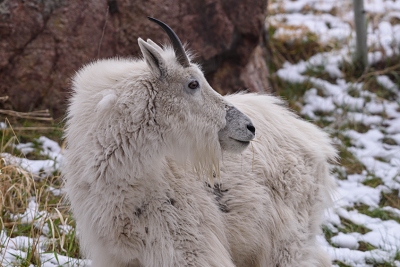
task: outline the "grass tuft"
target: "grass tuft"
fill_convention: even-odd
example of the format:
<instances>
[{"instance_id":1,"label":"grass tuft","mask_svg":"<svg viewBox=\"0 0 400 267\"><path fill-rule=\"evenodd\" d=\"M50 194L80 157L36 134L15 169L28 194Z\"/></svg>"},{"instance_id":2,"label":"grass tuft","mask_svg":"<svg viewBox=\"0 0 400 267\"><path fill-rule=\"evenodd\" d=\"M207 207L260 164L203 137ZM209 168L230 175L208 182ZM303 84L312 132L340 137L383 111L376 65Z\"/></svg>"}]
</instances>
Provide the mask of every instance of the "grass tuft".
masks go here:
<instances>
[{"instance_id":1,"label":"grass tuft","mask_svg":"<svg viewBox=\"0 0 400 267\"><path fill-rule=\"evenodd\" d=\"M397 217L393 215L389 212L380 208L370 208L369 206L363 205L359 205L354 207L361 213L369 216L373 218L378 218L382 220L394 220L400 223L400 218Z\"/></svg>"},{"instance_id":2,"label":"grass tuft","mask_svg":"<svg viewBox=\"0 0 400 267\"><path fill-rule=\"evenodd\" d=\"M46 263L40 261L39 246L43 251L80 259L78 243L76 239L75 223L63 198L63 194L54 194L54 189L61 191L63 183L60 172L56 172L46 176L29 173L18 165L8 163L4 153L8 153L20 157L25 156L14 147L22 141L33 143L34 151L27 156L31 159L47 159L47 157L40 154L41 143L36 140L42 135L48 136L61 142L62 134L62 127L54 128L55 126L44 125L41 131L35 132L23 129L25 123L17 122L17 127L12 127L10 122L6 120L8 128L2 130L0 161L0 210L1 214L0 227L10 239L25 236L30 240L28 247L24 247L20 255L14 255L18 266L41 266ZM48 238L46 243L38 242L44 237ZM6 260L0 256L0 265ZM8 244L0 244L1 249ZM20 130L13 130L20 127Z\"/></svg>"},{"instance_id":3,"label":"grass tuft","mask_svg":"<svg viewBox=\"0 0 400 267\"><path fill-rule=\"evenodd\" d=\"M343 228L339 229L344 233L351 233L356 232L361 234L365 234L372 231L365 227L366 226L356 224L346 219L342 218L341 219L341 223L343 227Z\"/></svg>"},{"instance_id":4,"label":"grass tuft","mask_svg":"<svg viewBox=\"0 0 400 267\"><path fill-rule=\"evenodd\" d=\"M349 265L347 265L342 262L338 261L334 261L333 263L338 265L340 267L352 267Z\"/></svg>"},{"instance_id":5,"label":"grass tuft","mask_svg":"<svg viewBox=\"0 0 400 267\"><path fill-rule=\"evenodd\" d=\"M298 83L291 83L281 79L276 75L272 75L274 76L270 79L273 80L274 85L276 88L276 94L280 96L286 101L287 101L288 105L290 108L299 112L301 108L298 103L302 102L303 98L305 92L313 87L311 83L310 82Z\"/></svg>"},{"instance_id":6,"label":"grass tuft","mask_svg":"<svg viewBox=\"0 0 400 267\"><path fill-rule=\"evenodd\" d=\"M382 193L381 201L379 205L383 207L385 206L389 206L400 210L400 203L399 190L393 190L392 192L388 193Z\"/></svg>"},{"instance_id":7,"label":"grass tuft","mask_svg":"<svg viewBox=\"0 0 400 267\"><path fill-rule=\"evenodd\" d=\"M370 244L366 242L361 241L357 243L359 244L358 250L361 251L370 251L376 249L375 247Z\"/></svg>"},{"instance_id":8,"label":"grass tuft","mask_svg":"<svg viewBox=\"0 0 400 267\"><path fill-rule=\"evenodd\" d=\"M383 181L379 178L374 176L369 176L371 177L367 177L369 178L363 182L363 184L370 187L375 188L381 185L384 185Z\"/></svg>"}]
</instances>

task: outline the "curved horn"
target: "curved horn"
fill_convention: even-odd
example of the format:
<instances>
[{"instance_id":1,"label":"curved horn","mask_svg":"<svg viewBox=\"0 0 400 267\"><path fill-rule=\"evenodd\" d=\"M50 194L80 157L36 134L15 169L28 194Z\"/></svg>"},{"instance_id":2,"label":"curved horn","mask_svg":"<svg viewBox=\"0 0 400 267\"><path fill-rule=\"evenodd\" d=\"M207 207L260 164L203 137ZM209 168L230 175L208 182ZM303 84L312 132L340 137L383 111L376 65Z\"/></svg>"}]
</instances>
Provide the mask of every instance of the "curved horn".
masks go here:
<instances>
[{"instance_id":1,"label":"curved horn","mask_svg":"<svg viewBox=\"0 0 400 267\"><path fill-rule=\"evenodd\" d=\"M184 67L189 67L190 65L189 60L185 52L181 42L177 35L176 34L168 25L161 21L157 19L150 17L148 17L149 20L156 23L163 28L164 31L168 34L169 38L172 43L175 53L177 59L180 64Z\"/></svg>"}]
</instances>

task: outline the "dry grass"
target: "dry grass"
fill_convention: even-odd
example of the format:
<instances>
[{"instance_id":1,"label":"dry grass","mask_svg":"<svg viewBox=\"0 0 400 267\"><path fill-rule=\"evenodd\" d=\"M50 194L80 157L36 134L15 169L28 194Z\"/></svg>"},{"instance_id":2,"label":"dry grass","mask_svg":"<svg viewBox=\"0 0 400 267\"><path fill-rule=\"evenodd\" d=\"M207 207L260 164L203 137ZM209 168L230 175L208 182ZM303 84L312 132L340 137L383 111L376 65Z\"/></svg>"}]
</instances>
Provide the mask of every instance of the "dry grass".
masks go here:
<instances>
[{"instance_id":1,"label":"dry grass","mask_svg":"<svg viewBox=\"0 0 400 267\"><path fill-rule=\"evenodd\" d=\"M44 252L49 252L69 256L75 258L79 258L79 247L75 237L75 223L69 211L69 207L63 198L63 194L54 194L55 190L61 190L63 182L59 172L53 173L52 175L36 174L29 173L18 165L10 164L6 154L11 153L20 157L25 157L18 151L14 149L14 145L18 143L20 139L34 141L38 133L34 133L29 129L15 129L11 127L9 121L5 120L10 127L1 131L0 178L0 207L1 215L0 226L9 238L7 242L12 243L14 238L21 236L29 237L32 241L27 248L23 248L25 258L20 257L16 266L30 266L30 264L41 267L43 263L40 256L38 248L45 248ZM62 128L56 127L52 125L38 126L43 135L51 134L62 132ZM45 243L38 241L44 236L48 239ZM5 259L0 256L0 267ZM0 244L0 249L10 244ZM29 157L39 157L36 155L30 155ZM69 227L70 231L62 230ZM21 126L17 128L25 128Z\"/></svg>"},{"instance_id":2,"label":"dry grass","mask_svg":"<svg viewBox=\"0 0 400 267\"><path fill-rule=\"evenodd\" d=\"M0 109L0 114L1 114L18 117L19 118L32 119L46 121L53 121L53 119L50 115L49 110L44 110L33 112L19 112L11 110L6 110Z\"/></svg>"}]
</instances>

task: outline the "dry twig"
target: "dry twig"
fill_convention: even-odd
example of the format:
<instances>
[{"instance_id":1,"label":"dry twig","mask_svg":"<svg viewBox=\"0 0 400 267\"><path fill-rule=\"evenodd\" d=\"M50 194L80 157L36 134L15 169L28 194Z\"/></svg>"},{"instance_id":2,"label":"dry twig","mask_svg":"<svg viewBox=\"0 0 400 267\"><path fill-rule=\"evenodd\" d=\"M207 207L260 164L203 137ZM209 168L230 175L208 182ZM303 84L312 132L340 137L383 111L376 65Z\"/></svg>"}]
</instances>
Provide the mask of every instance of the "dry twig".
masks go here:
<instances>
[{"instance_id":1,"label":"dry twig","mask_svg":"<svg viewBox=\"0 0 400 267\"><path fill-rule=\"evenodd\" d=\"M6 110L0 109L0 114L3 114L20 118L30 119L46 121L53 121L53 119L50 114L48 109L30 112L19 112L11 110Z\"/></svg>"}]
</instances>

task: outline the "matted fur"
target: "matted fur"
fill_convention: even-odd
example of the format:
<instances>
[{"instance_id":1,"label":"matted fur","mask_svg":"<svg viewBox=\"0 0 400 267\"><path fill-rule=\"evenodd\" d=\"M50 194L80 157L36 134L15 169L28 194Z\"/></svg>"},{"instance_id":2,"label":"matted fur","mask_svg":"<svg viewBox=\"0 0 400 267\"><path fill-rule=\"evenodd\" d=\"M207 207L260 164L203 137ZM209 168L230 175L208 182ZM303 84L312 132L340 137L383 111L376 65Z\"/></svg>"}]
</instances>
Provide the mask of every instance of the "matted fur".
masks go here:
<instances>
[{"instance_id":1,"label":"matted fur","mask_svg":"<svg viewBox=\"0 0 400 267\"><path fill-rule=\"evenodd\" d=\"M257 130L257 138L241 155L225 154L221 166L221 195L218 203L224 206L226 210L223 215L232 254L236 266L253 267L327 267L332 265L328 255L320 248L315 236L321 233L320 225L324 210L331 205L331 194L335 187L334 182L329 173L329 161L336 162L336 153L328 136L314 125L299 118L284 107L281 100L273 96L252 94L238 94L226 97L230 102L251 118Z\"/></svg>"},{"instance_id":2,"label":"matted fur","mask_svg":"<svg viewBox=\"0 0 400 267\"><path fill-rule=\"evenodd\" d=\"M162 67L160 71L145 60L125 59L100 60L81 69L74 79L72 96L68 112L66 135L67 142L66 161L63 171L66 182L67 195L76 221L83 253L92 260L95 267L171 266L226 267L240 266L249 267L330 266L329 259L316 242L323 210L330 204L330 191L334 188L329 176L328 161L334 159L336 155L327 135L313 125L298 118L283 107L279 99L268 95L238 94L223 98L209 87L197 65L192 64L187 70L178 65L171 49L162 49L148 40L144 45L159 56ZM222 152L217 134L226 126L225 115L232 104L252 119L257 132L257 139L241 154ZM182 84L193 76L201 80L202 90L195 93L186 90ZM214 188L205 180L221 167L221 174ZM145 59L150 61L151 57L144 51Z\"/></svg>"},{"instance_id":3,"label":"matted fur","mask_svg":"<svg viewBox=\"0 0 400 267\"><path fill-rule=\"evenodd\" d=\"M145 60L125 59L100 60L84 67L78 72L73 81L73 91L68 112L66 132L67 147L63 172L66 182L66 191L76 221L83 254L92 259L95 267L134 266L139 262L144 266L233 266L221 216L213 196L206 191L205 177L212 179L214 172L218 172L221 153L219 142L219 131L229 126L225 118L232 106L209 86L198 66L193 64L185 69L177 63L173 50L168 48L163 50L151 42L139 41ZM239 118L230 128L241 127L248 131L246 127L251 121L241 112ZM186 89L187 83L194 79L199 80L199 90ZM251 140L255 135L240 132L237 137Z\"/></svg>"}]
</instances>

